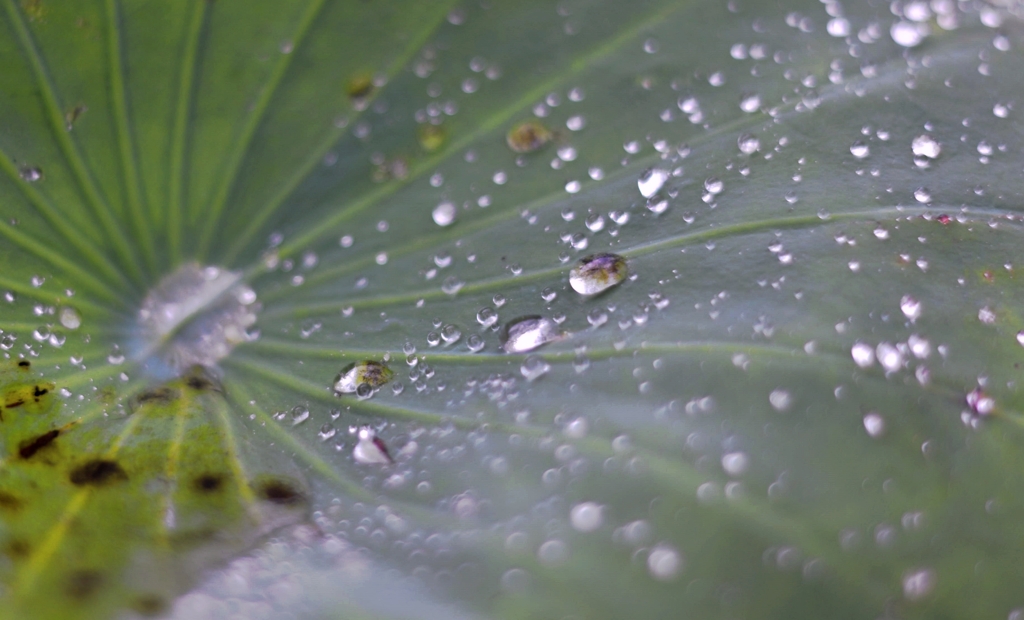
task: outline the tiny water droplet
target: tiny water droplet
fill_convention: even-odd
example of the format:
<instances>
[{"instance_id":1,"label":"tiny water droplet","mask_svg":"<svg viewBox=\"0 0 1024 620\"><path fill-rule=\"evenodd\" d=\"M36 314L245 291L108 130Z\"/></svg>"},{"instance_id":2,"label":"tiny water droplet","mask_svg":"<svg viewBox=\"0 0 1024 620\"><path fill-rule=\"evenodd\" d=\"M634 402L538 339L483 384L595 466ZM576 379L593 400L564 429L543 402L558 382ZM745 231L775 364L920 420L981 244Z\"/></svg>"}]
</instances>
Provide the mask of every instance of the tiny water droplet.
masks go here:
<instances>
[{"instance_id":1,"label":"tiny water droplet","mask_svg":"<svg viewBox=\"0 0 1024 620\"><path fill-rule=\"evenodd\" d=\"M558 329L556 323L548 318L537 315L529 315L514 319L506 324L503 330L501 341L503 349L508 353L522 353L531 351L545 344L561 339L563 335Z\"/></svg>"},{"instance_id":2,"label":"tiny water droplet","mask_svg":"<svg viewBox=\"0 0 1024 620\"><path fill-rule=\"evenodd\" d=\"M534 356L528 356L519 369L521 373L529 382L535 381L549 372L551 368L550 364L540 357Z\"/></svg>"},{"instance_id":3,"label":"tiny water droplet","mask_svg":"<svg viewBox=\"0 0 1024 620\"><path fill-rule=\"evenodd\" d=\"M853 156L859 159L864 159L870 155L870 149L867 143L859 140L853 143L850 148L850 151Z\"/></svg>"},{"instance_id":4,"label":"tiny water droplet","mask_svg":"<svg viewBox=\"0 0 1024 620\"><path fill-rule=\"evenodd\" d=\"M39 181L43 178L43 174L41 168L29 166L20 168L19 173L20 178L27 182L33 183Z\"/></svg>"},{"instance_id":5,"label":"tiny water droplet","mask_svg":"<svg viewBox=\"0 0 1024 620\"><path fill-rule=\"evenodd\" d=\"M356 462L363 464L391 464L394 462L390 455L386 445L376 434L374 430L368 427L364 427L358 430L358 441L356 445L353 449L353 457Z\"/></svg>"}]
</instances>

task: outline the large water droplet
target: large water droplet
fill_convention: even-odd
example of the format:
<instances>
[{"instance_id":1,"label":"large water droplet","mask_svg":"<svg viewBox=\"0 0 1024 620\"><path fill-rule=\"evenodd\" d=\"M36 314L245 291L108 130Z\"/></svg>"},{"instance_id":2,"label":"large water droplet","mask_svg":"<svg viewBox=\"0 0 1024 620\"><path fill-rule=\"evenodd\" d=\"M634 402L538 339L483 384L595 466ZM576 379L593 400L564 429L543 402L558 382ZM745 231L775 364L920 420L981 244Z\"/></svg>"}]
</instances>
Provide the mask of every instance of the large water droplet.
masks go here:
<instances>
[{"instance_id":1,"label":"large water droplet","mask_svg":"<svg viewBox=\"0 0 1024 620\"><path fill-rule=\"evenodd\" d=\"M638 187L641 194L644 198L651 198L664 186L671 173L667 170L656 168L652 168L643 172L638 180Z\"/></svg>"},{"instance_id":2,"label":"large water droplet","mask_svg":"<svg viewBox=\"0 0 1024 620\"><path fill-rule=\"evenodd\" d=\"M915 156L922 157L926 157L930 159L937 159L941 153L941 144L929 135L923 134L912 139L912 151Z\"/></svg>"},{"instance_id":3,"label":"large water droplet","mask_svg":"<svg viewBox=\"0 0 1024 620\"><path fill-rule=\"evenodd\" d=\"M628 274L628 267L625 259L617 254L607 253L602 253L584 257L571 269L569 278L570 286L578 293L582 295L594 295L602 292L622 282Z\"/></svg>"},{"instance_id":4,"label":"large water droplet","mask_svg":"<svg viewBox=\"0 0 1024 620\"><path fill-rule=\"evenodd\" d=\"M505 326L502 336L502 347L508 353L521 353L531 351L545 344L561 339L563 335L558 330L556 323L548 318L537 315L530 315L514 319Z\"/></svg>"},{"instance_id":5,"label":"large water droplet","mask_svg":"<svg viewBox=\"0 0 1024 620\"><path fill-rule=\"evenodd\" d=\"M357 393L360 386L364 385L373 390L378 389L393 378L393 372L384 364L370 360L366 360L350 364L341 370L334 383L334 389L339 395L345 393Z\"/></svg>"}]
</instances>

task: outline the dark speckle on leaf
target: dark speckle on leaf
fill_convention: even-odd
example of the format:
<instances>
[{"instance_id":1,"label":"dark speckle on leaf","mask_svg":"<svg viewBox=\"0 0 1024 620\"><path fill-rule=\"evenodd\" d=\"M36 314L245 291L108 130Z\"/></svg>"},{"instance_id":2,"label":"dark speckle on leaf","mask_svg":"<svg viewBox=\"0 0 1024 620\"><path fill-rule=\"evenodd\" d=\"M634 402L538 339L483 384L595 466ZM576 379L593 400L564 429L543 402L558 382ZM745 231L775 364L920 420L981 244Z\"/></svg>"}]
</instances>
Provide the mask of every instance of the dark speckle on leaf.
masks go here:
<instances>
[{"instance_id":1,"label":"dark speckle on leaf","mask_svg":"<svg viewBox=\"0 0 1024 620\"><path fill-rule=\"evenodd\" d=\"M19 445L19 456L23 459L28 459L35 455L40 450L50 445L62 432L58 429L54 429L35 437L22 441Z\"/></svg>"},{"instance_id":2,"label":"dark speckle on leaf","mask_svg":"<svg viewBox=\"0 0 1024 620\"><path fill-rule=\"evenodd\" d=\"M132 606L135 611L144 616L153 616L158 615L167 610L167 602L161 596L154 594L149 594L138 597Z\"/></svg>"},{"instance_id":3,"label":"dark speckle on leaf","mask_svg":"<svg viewBox=\"0 0 1024 620\"><path fill-rule=\"evenodd\" d=\"M105 459L95 459L86 462L74 468L71 472L69 478L72 483L79 486L90 485L98 486L127 480L128 476L117 462Z\"/></svg>"},{"instance_id":4,"label":"dark speckle on leaf","mask_svg":"<svg viewBox=\"0 0 1024 620\"><path fill-rule=\"evenodd\" d=\"M67 595L75 601L83 601L91 597L99 588L102 584L103 580L103 576L100 572L93 570L78 570L71 573L68 577L65 588Z\"/></svg>"},{"instance_id":5,"label":"dark speckle on leaf","mask_svg":"<svg viewBox=\"0 0 1024 620\"><path fill-rule=\"evenodd\" d=\"M29 369L31 366L31 362L27 360L22 360L18 362L18 367L24 369Z\"/></svg>"},{"instance_id":6,"label":"dark speckle on leaf","mask_svg":"<svg viewBox=\"0 0 1024 620\"><path fill-rule=\"evenodd\" d=\"M16 497L5 491L0 491L0 509L10 511L14 511L20 509L22 505L21 501Z\"/></svg>"},{"instance_id":7,"label":"dark speckle on leaf","mask_svg":"<svg viewBox=\"0 0 1024 620\"><path fill-rule=\"evenodd\" d=\"M277 479L272 479L259 482L257 485L257 490L260 497L271 503L282 505L290 505L297 504L304 501L304 496L291 482Z\"/></svg>"},{"instance_id":8,"label":"dark speckle on leaf","mask_svg":"<svg viewBox=\"0 0 1024 620\"><path fill-rule=\"evenodd\" d=\"M205 493L211 493L220 490L223 484L223 477L218 474L212 474L208 473L196 477L194 481L194 487L197 491Z\"/></svg>"}]
</instances>

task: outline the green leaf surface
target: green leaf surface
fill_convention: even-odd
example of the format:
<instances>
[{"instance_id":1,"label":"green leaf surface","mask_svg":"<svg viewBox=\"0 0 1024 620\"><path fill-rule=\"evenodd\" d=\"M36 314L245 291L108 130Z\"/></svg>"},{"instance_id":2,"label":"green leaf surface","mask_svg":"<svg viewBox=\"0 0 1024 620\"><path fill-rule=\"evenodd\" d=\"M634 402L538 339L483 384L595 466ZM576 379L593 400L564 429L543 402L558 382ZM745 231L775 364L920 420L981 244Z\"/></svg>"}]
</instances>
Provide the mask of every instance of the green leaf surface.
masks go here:
<instances>
[{"instance_id":1,"label":"green leaf surface","mask_svg":"<svg viewBox=\"0 0 1024 620\"><path fill-rule=\"evenodd\" d=\"M677 1L455 2L3 0L0 37L0 293L0 577L3 618L174 617L588 618L1015 618L1024 607L1017 559L1020 555L1022 400L1016 383L1024 342L1016 259L1021 234L1024 34L1015 4ZM584 256L609 252L625 257L629 277L599 295L581 296L570 285L570 271ZM553 324L552 341L530 352L503 345L509 323L535 314ZM380 382L361 374L347 390L339 376L367 361L387 365ZM517 153L509 133L528 121L545 140Z\"/></svg>"}]
</instances>

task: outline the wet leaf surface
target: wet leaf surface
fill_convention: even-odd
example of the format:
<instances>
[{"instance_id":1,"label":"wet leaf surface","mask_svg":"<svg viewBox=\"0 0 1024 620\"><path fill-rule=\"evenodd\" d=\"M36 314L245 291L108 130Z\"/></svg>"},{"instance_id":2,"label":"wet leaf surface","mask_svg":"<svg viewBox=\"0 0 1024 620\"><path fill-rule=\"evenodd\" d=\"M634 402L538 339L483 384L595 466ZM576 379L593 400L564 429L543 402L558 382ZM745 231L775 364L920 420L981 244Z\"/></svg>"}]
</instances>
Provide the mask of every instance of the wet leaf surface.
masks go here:
<instances>
[{"instance_id":1,"label":"wet leaf surface","mask_svg":"<svg viewBox=\"0 0 1024 620\"><path fill-rule=\"evenodd\" d=\"M1024 342L1018 270L1022 185L1020 6L952 3L682 2L349 3L324 0L276 3L4 0L0 56L7 59L0 95L0 350L0 428L0 578L5 613L16 618L109 617L120 613L185 617L392 617L1011 618L1024 613L1018 570L1022 404L1017 384Z\"/></svg>"}]
</instances>

